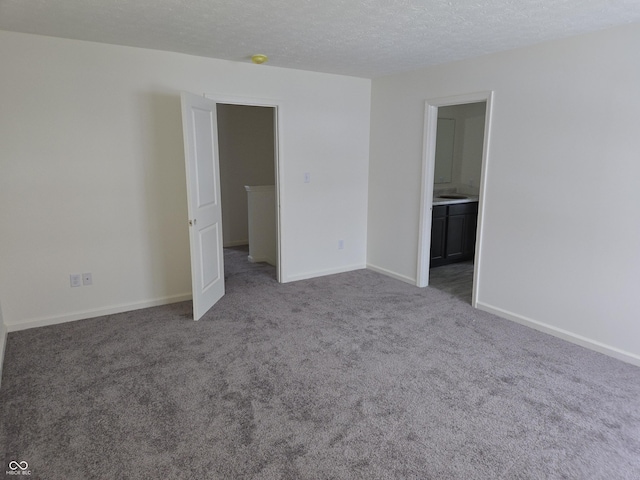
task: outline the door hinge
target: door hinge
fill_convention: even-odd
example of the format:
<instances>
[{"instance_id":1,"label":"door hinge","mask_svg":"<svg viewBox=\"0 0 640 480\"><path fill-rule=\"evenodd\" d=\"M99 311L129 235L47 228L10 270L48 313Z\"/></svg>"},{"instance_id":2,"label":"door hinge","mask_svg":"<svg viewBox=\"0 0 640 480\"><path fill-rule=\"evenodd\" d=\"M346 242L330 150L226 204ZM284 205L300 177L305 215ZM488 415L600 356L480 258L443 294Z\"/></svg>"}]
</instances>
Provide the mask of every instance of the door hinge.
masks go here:
<instances>
[{"instance_id":1,"label":"door hinge","mask_svg":"<svg viewBox=\"0 0 640 480\"><path fill-rule=\"evenodd\" d=\"M191 220L189 220L189 226L193 226L197 224L197 220L195 219Z\"/></svg>"}]
</instances>

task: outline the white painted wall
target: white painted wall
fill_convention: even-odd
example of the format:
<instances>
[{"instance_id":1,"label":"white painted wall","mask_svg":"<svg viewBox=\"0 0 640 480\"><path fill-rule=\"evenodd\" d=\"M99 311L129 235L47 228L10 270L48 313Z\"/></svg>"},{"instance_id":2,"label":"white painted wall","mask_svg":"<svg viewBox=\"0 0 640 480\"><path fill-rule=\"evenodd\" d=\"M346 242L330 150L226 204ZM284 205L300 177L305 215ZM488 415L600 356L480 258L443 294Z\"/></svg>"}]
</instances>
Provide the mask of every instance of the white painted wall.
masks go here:
<instances>
[{"instance_id":1,"label":"white painted wall","mask_svg":"<svg viewBox=\"0 0 640 480\"><path fill-rule=\"evenodd\" d=\"M453 165L456 158L456 152L459 142L455 140L459 129L456 124L456 119L448 115L446 116L440 115L441 109L437 120L436 133L434 177L434 183L441 188L446 188L450 187L453 181Z\"/></svg>"},{"instance_id":2,"label":"white painted wall","mask_svg":"<svg viewBox=\"0 0 640 480\"><path fill-rule=\"evenodd\" d=\"M462 143L462 151L459 174L457 178L458 184L458 191L470 194L477 195L479 191L479 187L481 179L481 172L485 125L485 108L480 108L481 112L472 114L466 117Z\"/></svg>"},{"instance_id":3,"label":"white painted wall","mask_svg":"<svg viewBox=\"0 0 640 480\"><path fill-rule=\"evenodd\" d=\"M6 326L3 319L2 309L2 305L0 303L0 386L1 384L4 359L5 347L6 349L7 334L8 334Z\"/></svg>"},{"instance_id":4,"label":"white painted wall","mask_svg":"<svg viewBox=\"0 0 640 480\"><path fill-rule=\"evenodd\" d=\"M486 107L486 102L477 102L473 103L438 107L438 118L449 118L455 120L453 163L451 182L440 183L435 185L435 189L445 189L454 188L458 192L473 195L478 195L480 182Z\"/></svg>"},{"instance_id":5,"label":"white painted wall","mask_svg":"<svg viewBox=\"0 0 640 480\"><path fill-rule=\"evenodd\" d=\"M246 186L246 191L248 203L248 227L249 245L248 260L251 262L266 262L273 266L277 266L277 240L276 217L276 197L275 186L271 185L261 185L257 186Z\"/></svg>"},{"instance_id":6,"label":"white painted wall","mask_svg":"<svg viewBox=\"0 0 640 480\"><path fill-rule=\"evenodd\" d=\"M370 97L370 80L209 59L173 53L6 32L0 32L0 105L0 265L0 299L9 331L190 298L190 277L185 178L179 91L273 100L280 102L280 143L282 198L282 277L284 281L365 267ZM93 272L93 286L69 288L69 273ZM304 184L304 172L311 172L312 183ZM337 250L339 237L345 240L345 250Z\"/></svg>"},{"instance_id":7,"label":"white painted wall","mask_svg":"<svg viewBox=\"0 0 640 480\"><path fill-rule=\"evenodd\" d=\"M368 263L404 279L415 280L416 272L424 106L425 99L491 90L495 92L487 176L478 300L480 307L640 364L640 211L640 138L638 126L640 71L637 49L640 44L640 23L587 35L374 80L372 90L371 149L369 192Z\"/></svg>"},{"instance_id":8,"label":"white painted wall","mask_svg":"<svg viewBox=\"0 0 640 480\"><path fill-rule=\"evenodd\" d=\"M223 214L223 241L225 246L248 244L247 195L244 186L267 185L275 185L274 150L274 108L239 105L218 104L217 109L222 208Z\"/></svg>"}]
</instances>

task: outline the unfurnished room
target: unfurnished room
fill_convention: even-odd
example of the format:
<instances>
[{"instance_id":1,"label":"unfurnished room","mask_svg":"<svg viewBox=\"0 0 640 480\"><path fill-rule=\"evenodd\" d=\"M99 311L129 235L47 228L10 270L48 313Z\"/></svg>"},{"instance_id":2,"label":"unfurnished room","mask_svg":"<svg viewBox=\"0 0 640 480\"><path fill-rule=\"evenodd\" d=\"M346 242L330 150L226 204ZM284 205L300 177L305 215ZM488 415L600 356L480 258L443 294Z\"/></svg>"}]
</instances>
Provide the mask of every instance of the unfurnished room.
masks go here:
<instances>
[{"instance_id":1,"label":"unfurnished room","mask_svg":"<svg viewBox=\"0 0 640 480\"><path fill-rule=\"evenodd\" d=\"M149 0L113 2L0 0L0 452L6 478L68 479L640 479L640 4L636 0L326 1Z\"/></svg>"}]
</instances>

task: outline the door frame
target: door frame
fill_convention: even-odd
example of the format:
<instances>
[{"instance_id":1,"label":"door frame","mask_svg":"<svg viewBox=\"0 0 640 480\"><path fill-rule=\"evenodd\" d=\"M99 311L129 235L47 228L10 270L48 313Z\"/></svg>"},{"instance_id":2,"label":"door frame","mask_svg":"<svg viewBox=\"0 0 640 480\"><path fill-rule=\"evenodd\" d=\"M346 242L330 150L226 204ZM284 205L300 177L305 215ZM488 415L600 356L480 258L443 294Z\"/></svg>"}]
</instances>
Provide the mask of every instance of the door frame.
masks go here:
<instances>
[{"instance_id":1,"label":"door frame","mask_svg":"<svg viewBox=\"0 0 640 480\"><path fill-rule=\"evenodd\" d=\"M479 192L479 200L472 295L472 306L476 309L482 256L482 244L484 219L485 187L487 178L494 91L483 91L473 93L429 99L425 101L422 172L418 248L418 258L416 284L419 287L426 287L429 283L432 208L434 185L436 137L438 112L439 107L481 102L486 102L484 135Z\"/></svg>"},{"instance_id":2,"label":"door frame","mask_svg":"<svg viewBox=\"0 0 640 480\"><path fill-rule=\"evenodd\" d=\"M276 250L277 254L276 265L276 274L278 283L282 283L282 278L285 278L282 270L283 260L282 262L283 252L281 238L282 225L281 212L282 187L283 181L282 170L282 162L280 152L280 131L282 131L282 101L271 99L233 96L215 93L205 93L203 96L217 103L247 106L266 107L274 108L274 163L276 207Z\"/></svg>"}]
</instances>

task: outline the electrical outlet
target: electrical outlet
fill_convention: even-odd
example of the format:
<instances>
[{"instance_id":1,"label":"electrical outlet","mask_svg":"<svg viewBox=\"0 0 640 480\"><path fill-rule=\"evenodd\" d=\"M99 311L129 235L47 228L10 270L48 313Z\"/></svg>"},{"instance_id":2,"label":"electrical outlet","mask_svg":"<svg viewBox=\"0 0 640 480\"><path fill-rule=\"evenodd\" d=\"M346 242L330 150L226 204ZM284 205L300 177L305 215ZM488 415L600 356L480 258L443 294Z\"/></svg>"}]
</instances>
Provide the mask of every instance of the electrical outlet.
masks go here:
<instances>
[{"instance_id":1,"label":"electrical outlet","mask_svg":"<svg viewBox=\"0 0 640 480\"><path fill-rule=\"evenodd\" d=\"M83 273L82 276L82 284L85 285L83 286L92 285L92 274L90 273Z\"/></svg>"},{"instance_id":2,"label":"electrical outlet","mask_svg":"<svg viewBox=\"0 0 640 480\"><path fill-rule=\"evenodd\" d=\"M339 241L338 239L338 249L342 250L343 248L344 250L344 240L340 239Z\"/></svg>"},{"instance_id":3,"label":"electrical outlet","mask_svg":"<svg viewBox=\"0 0 640 480\"><path fill-rule=\"evenodd\" d=\"M79 274L70 274L70 286L73 287L80 287L82 284L82 276Z\"/></svg>"},{"instance_id":4,"label":"electrical outlet","mask_svg":"<svg viewBox=\"0 0 640 480\"><path fill-rule=\"evenodd\" d=\"M311 173L307 172L305 173L304 174L304 183L310 183L311 181L310 174Z\"/></svg>"}]
</instances>

